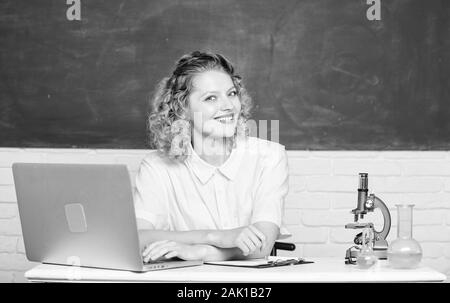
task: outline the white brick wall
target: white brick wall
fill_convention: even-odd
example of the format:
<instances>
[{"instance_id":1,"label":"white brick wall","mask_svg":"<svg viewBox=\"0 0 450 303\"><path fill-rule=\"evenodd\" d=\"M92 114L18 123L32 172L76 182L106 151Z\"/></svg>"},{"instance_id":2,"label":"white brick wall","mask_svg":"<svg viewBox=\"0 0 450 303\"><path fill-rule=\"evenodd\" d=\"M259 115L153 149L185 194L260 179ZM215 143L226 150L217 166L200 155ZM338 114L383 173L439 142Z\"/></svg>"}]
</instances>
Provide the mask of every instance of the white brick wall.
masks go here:
<instances>
[{"instance_id":1,"label":"white brick wall","mask_svg":"<svg viewBox=\"0 0 450 303\"><path fill-rule=\"evenodd\" d=\"M353 221L353 215L349 213L356 205L357 173L362 172L369 172L369 189L383 200L390 207L393 225L387 241L396 239L396 216L395 203L412 203L416 205L414 211L414 236L421 244L424 252L423 263L450 276L450 152L434 151L430 152L398 151L288 151L290 179L290 191L286 201L284 222L293 236L285 240L294 242L298 248L293 252L278 252L282 255L296 255L312 259L316 257L331 257L344 258L345 250L350 246L357 231L344 229L344 225ZM129 167L132 184L140 162L148 150L100 150L78 149L34 149L0 148L0 282L24 282L23 273L36 264L26 260L11 169L12 163L17 162L103 163L122 163ZM381 215L377 212L366 217L379 229L382 223Z\"/></svg>"}]
</instances>

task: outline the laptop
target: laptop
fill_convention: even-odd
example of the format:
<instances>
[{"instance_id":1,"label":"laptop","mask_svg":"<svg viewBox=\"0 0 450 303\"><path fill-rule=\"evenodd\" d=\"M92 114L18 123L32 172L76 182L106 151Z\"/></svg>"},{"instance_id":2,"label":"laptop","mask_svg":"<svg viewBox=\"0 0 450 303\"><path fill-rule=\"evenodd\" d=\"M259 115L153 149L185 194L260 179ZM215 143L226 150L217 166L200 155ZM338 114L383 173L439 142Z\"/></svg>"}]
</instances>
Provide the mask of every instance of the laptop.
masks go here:
<instances>
[{"instance_id":1,"label":"laptop","mask_svg":"<svg viewBox=\"0 0 450 303\"><path fill-rule=\"evenodd\" d=\"M203 261L166 260L152 263L144 263L140 248L130 179L127 166L118 164L58 164L36 163L14 163L12 167L25 248L27 258L31 261L53 264L69 265L141 272L181 267L201 265Z\"/></svg>"}]
</instances>

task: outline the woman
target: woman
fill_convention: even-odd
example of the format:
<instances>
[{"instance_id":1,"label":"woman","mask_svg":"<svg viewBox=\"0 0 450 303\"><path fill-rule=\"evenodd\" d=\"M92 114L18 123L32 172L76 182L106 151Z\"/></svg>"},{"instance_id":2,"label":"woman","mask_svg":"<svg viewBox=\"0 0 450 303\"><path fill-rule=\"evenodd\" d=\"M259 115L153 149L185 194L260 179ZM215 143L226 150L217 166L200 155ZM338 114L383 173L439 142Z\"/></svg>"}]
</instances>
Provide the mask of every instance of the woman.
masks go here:
<instances>
[{"instance_id":1,"label":"woman","mask_svg":"<svg viewBox=\"0 0 450 303\"><path fill-rule=\"evenodd\" d=\"M280 144L248 136L244 125L250 115L251 100L231 63L223 55L196 51L180 58L171 76L162 80L153 99L153 110L148 119L149 130L157 150L149 154L143 161L136 179L135 206L141 245L145 262L177 257L186 260L224 260L263 257L269 255L275 241L280 234L281 221L284 199L288 191L288 169L285 148Z\"/></svg>"}]
</instances>

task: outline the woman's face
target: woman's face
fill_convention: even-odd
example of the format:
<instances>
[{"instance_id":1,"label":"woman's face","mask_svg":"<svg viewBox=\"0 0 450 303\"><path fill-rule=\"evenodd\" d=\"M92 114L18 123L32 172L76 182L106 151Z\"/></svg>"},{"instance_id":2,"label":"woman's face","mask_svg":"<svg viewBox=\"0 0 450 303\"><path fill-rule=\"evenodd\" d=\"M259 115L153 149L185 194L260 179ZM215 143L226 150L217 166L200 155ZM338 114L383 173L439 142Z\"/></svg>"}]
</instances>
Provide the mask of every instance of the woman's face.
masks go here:
<instances>
[{"instance_id":1,"label":"woman's face","mask_svg":"<svg viewBox=\"0 0 450 303\"><path fill-rule=\"evenodd\" d=\"M217 70L206 71L194 76L192 81L193 87L188 99L188 114L189 118L193 123L193 131L203 137L218 138L231 137L234 135L241 108L241 104L235 87L230 76L224 72Z\"/></svg>"}]
</instances>

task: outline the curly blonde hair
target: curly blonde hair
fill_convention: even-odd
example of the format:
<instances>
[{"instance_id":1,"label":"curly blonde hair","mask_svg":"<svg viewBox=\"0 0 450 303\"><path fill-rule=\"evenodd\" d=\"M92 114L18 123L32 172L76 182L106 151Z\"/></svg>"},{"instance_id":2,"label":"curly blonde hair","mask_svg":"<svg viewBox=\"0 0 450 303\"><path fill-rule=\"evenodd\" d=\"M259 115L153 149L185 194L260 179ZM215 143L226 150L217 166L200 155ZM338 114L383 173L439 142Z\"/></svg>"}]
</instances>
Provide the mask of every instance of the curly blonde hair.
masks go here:
<instances>
[{"instance_id":1,"label":"curly blonde hair","mask_svg":"<svg viewBox=\"0 0 450 303\"><path fill-rule=\"evenodd\" d=\"M191 122L187 120L186 113L188 98L192 88L193 77L201 72L213 70L219 70L225 72L230 76L235 87L241 104L241 109L235 136L240 135L248 136L248 131L246 127L246 122L250 117L250 113L252 106L252 101L243 84L240 76L235 74L234 68L231 62L221 54L197 51L184 55L177 61L172 76L163 78L158 85L152 100L152 109L148 117L147 123L151 148L155 148L171 159L182 160L186 159L189 153L189 145L191 141Z\"/></svg>"}]
</instances>

